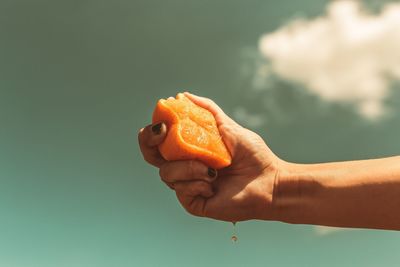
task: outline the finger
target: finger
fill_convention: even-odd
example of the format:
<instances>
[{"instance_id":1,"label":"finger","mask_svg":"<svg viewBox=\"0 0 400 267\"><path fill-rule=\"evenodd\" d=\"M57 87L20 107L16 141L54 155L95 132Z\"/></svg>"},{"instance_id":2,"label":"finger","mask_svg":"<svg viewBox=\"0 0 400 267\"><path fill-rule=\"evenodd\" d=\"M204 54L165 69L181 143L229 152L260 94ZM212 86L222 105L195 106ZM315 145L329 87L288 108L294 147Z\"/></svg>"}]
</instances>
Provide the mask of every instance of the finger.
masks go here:
<instances>
[{"instance_id":1,"label":"finger","mask_svg":"<svg viewBox=\"0 0 400 267\"><path fill-rule=\"evenodd\" d=\"M196 197L190 197L183 195L176 194L177 197L182 206L184 207L187 212L195 216L204 217L206 216L205 212L208 199L204 198L200 196Z\"/></svg>"},{"instance_id":2,"label":"finger","mask_svg":"<svg viewBox=\"0 0 400 267\"><path fill-rule=\"evenodd\" d=\"M223 140L229 151L233 156L235 153L235 149L237 141L238 131L243 128L223 112L223 111L215 102L210 99L203 97L197 96L187 92L183 93L192 101L196 104L210 111L214 116L216 120L219 131L223 138Z\"/></svg>"},{"instance_id":3,"label":"finger","mask_svg":"<svg viewBox=\"0 0 400 267\"><path fill-rule=\"evenodd\" d=\"M225 123L234 123L234 122L230 117L226 115L222 109L212 100L211 99L195 95L185 91L184 95L190 99L191 101L200 106L210 111L214 116L217 122L218 126Z\"/></svg>"},{"instance_id":4,"label":"finger","mask_svg":"<svg viewBox=\"0 0 400 267\"><path fill-rule=\"evenodd\" d=\"M174 184L172 183L165 182L168 187L173 190L175 189Z\"/></svg>"},{"instance_id":5,"label":"finger","mask_svg":"<svg viewBox=\"0 0 400 267\"><path fill-rule=\"evenodd\" d=\"M165 123L159 123L154 125L149 125L139 131L138 138L140 149L145 160L149 163L159 168L165 161L161 155L159 151L157 146L163 141L166 135L167 129Z\"/></svg>"},{"instance_id":6,"label":"finger","mask_svg":"<svg viewBox=\"0 0 400 267\"><path fill-rule=\"evenodd\" d=\"M204 181L186 181L182 182L174 183L174 187L177 194L178 195L194 198L200 196L205 198L209 198L213 196L214 194L211 184Z\"/></svg>"},{"instance_id":7,"label":"finger","mask_svg":"<svg viewBox=\"0 0 400 267\"><path fill-rule=\"evenodd\" d=\"M209 199L215 195L212 189L211 185L203 181L193 181L191 182L180 182L175 184L175 189L177 197L179 201L185 209L189 213L196 216L205 216L206 205Z\"/></svg>"},{"instance_id":8,"label":"finger","mask_svg":"<svg viewBox=\"0 0 400 267\"><path fill-rule=\"evenodd\" d=\"M141 140L141 143L149 147L153 147L157 146L162 143L165 137L167 132L167 128L165 123L156 123L158 124L153 124L146 126L143 130L143 134L139 137L141 137L140 142Z\"/></svg>"},{"instance_id":9,"label":"finger","mask_svg":"<svg viewBox=\"0 0 400 267\"><path fill-rule=\"evenodd\" d=\"M208 167L200 161L192 160L186 160L184 161L176 161L164 162L160 167L159 173L162 180L167 183L173 183L185 181L196 180L201 180L207 182L213 182L217 177L217 172L215 169Z\"/></svg>"}]
</instances>

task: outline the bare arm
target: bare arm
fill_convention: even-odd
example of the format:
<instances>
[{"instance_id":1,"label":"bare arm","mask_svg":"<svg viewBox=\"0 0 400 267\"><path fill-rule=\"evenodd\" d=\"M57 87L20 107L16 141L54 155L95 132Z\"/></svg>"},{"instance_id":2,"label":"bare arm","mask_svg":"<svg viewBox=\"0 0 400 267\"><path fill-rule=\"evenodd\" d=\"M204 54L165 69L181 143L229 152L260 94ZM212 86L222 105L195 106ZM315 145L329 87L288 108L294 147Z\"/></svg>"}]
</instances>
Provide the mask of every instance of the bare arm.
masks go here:
<instances>
[{"instance_id":1,"label":"bare arm","mask_svg":"<svg viewBox=\"0 0 400 267\"><path fill-rule=\"evenodd\" d=\"M278 181L275 190L274 204L276 212L276 219L284 222L304 224L314 224L331 226L367 228L400 230L400 156L380 159L305 165L288 163L284 162L278 176Z\"/></svg>"},{"instance_id":2,"label":"bare arm","mask_svg":"<svg viewBox=\"0 0 400 267\"><path fill-rule=\"evenodd\" d=\"M177 161L167 161L162 158L157 148L169 130L162 124L148 126L140 130L138 135L140 147L145 160L159 169L160 177L170 188L174 190L179 201L186 210L193 215L234 222L255 219L280 221L299 224L311 224L332 226L400 230L400 157L371 160L318 164L296 164L283 161L274 154L259 135L239 125L226 115L214 102L209 99L186 94L195 103L211 111L215 117L221 134L226 145L232 156L232 163L229 167L219 170L211 169L203 163L195 160Z\"/></svg>"}]
</instances>

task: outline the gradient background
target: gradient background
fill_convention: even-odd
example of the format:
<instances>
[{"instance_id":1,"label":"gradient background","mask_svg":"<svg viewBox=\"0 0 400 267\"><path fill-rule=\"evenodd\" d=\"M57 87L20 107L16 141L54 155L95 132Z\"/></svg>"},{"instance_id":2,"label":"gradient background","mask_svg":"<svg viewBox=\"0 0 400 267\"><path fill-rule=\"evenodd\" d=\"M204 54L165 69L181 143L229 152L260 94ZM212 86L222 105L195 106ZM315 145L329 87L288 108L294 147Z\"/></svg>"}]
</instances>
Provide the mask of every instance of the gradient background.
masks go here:
<instances>
[{"instance_id":1,"label":"gradient background","mask_svg":"<svg viewBox=\"0 0 400 267\"><path fill-rule=\"evenodd\" d=\"M400 266L400 234L392 231L349 230L332 232L310 226L290 225L274 222L246 222L237 224L239 242L235 245L230 242L231 224L189 216L178 204L173 193L158 179L158 171L145 163L140 155L136 137L138 129L149 123L156 100L186 90L212 98L229 114L262 135L277 154L287 160L301 162L317 162L366 158L399 154L400 110L399 89L386 102L392 109L392 116L374 123L360 117L351 106L326 103L289 82L277 79L268 91L252 90L247 66L252 66L252 59L246 51L256 51L259 37L299 14L308 18L321 14L328 2L318 0L278 1L264 0L230 1L71 0L0 0L0 266L10 267L85 266L384 266ZM237 106L264 117L264 122L249 124Z\"/></svg>"}]
</instances>

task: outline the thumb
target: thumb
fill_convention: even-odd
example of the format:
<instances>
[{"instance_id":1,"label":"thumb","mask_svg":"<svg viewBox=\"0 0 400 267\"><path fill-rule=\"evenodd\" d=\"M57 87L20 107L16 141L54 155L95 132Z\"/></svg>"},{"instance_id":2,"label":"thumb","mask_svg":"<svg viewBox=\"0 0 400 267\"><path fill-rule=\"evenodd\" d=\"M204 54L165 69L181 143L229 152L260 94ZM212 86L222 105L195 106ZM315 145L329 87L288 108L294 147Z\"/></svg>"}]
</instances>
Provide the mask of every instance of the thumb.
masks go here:
<instances>
[{"instance_id":1,"label":"thumb","mask_svg":"<svg viewBox=\"0 0 400 267\"><path fill-rule=\"evenodd\" d=\"M185 91L184 95L188 98L194 103L201 107L206 109L211 112L214 116L216 120L218 126L221 124L227 123L231 121L232 122L234 121L233 120L225 114L223 110L212 100L211 99L195 95Z\"/></svg>"},{"instance_id":2,"label":"thumb","mask_svg":"<svg viewBox=\"0 0 400 267\"><path fill-rule=\"evenodd\" d=\"M205 109L206 109L212 113L216 121L217 125L219 131L222 136L224 142L232 156L234 155L234 152L237 141L238 130L243 128L227 115L224 112L214 101L208 98L197 96L191 93L185 92L184 95L197 105Z\"/></svg>"}]
</instances>

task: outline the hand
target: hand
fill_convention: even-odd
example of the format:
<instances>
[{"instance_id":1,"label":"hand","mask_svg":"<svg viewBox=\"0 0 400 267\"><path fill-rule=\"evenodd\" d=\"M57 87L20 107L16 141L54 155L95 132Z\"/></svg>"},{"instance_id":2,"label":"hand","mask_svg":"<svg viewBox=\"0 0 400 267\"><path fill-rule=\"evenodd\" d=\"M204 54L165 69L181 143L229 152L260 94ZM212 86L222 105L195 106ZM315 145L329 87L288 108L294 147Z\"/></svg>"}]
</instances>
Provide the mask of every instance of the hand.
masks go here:
<instances>
[{"instance_id":1,"label":"hand","mask_svg":"<svg viewBox=\"0 0 400 267\"><path fill-rule=\"evenodd\" d=\"M234 222L253 219L259 219L270 220L274 218L273 198L275 181L278 173L279 158L273 154L260 136L253 132L240 126L225 114L212 100L187 93L184 94L198 105L203 107L212 112L217 122L219 130L228 149L232 156L232 164L226 168L217 171L206 166L201 162L193 160L183 161L173 161L169 162L163 159L156 146L163 141L167 131L165 124L150 125L140 130L138 138L141 150L145 160L149 163L159 168L161 178L171 189L175 190L178 199L184 208L193 215Z\"/></svg>"}]
</instances>

